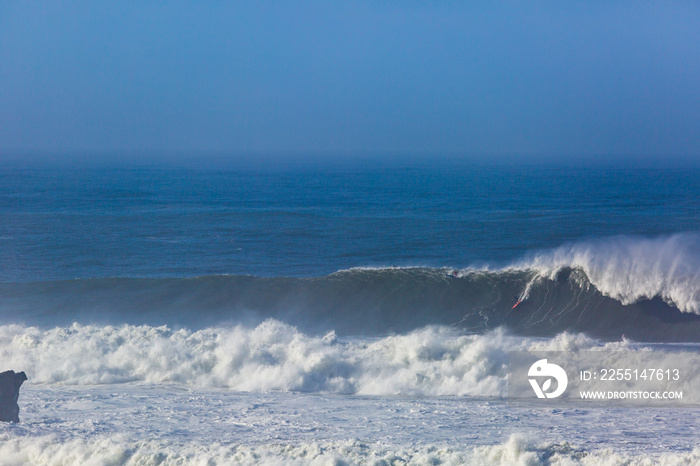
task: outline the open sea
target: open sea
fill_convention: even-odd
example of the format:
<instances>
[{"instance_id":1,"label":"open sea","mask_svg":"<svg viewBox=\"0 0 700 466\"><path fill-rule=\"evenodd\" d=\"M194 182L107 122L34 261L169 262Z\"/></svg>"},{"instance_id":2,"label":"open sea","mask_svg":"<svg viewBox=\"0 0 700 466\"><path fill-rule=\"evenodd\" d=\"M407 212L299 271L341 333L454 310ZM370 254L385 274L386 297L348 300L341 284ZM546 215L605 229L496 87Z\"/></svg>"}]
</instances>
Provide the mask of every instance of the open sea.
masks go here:
<instances>
[{"instance_id":1,"label":"open sea","mask_svg":"<svg viewBox=\"0 0 700 466\"><path fill-rule=\"evenodd\" d=\"M85 464L174 465L255 464L700 465L700 167L691 164L558 163L424 158L408 159L264 160L201 164L144 162L112 163L0 162L0 370L25 371L28 377L20 392L20 424L0 424L0 464ZM683 349L680 369L686 374L683 403L670 406L631 406L592 401L554 405L508 398L509 351L623 352L669 356Z\"/></svg>"}]
</instances>

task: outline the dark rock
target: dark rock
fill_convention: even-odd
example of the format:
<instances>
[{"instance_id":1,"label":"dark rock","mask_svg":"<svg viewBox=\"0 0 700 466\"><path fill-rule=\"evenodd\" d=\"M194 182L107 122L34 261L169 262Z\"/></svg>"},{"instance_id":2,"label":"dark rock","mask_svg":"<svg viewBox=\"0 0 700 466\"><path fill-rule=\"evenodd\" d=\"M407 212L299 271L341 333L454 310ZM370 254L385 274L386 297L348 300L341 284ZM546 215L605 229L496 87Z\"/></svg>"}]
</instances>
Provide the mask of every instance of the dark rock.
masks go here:
<instances>
[{"instance_id":1,"label":"dark rock","mask_svg":"<svg viewBox=\"0 0 700 466\"><path fill-rule=\"evenodd\" d=\"M27 380L27 375L23 372L16 373L13 371L0 372L0 421L19 423L19 408L18 403L19 390L23 382Z\"/></svg>"}]
</instances>

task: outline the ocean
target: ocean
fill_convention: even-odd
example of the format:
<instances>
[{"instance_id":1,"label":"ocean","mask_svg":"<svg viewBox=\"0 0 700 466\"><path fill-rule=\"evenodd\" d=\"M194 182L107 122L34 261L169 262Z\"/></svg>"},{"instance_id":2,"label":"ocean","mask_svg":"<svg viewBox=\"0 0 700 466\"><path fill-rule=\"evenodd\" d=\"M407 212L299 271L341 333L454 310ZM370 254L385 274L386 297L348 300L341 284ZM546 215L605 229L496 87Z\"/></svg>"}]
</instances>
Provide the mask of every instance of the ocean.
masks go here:
<instances>
[{"instance_id":1,"label":"ocean","mask_svg":"<svg viewBox=\"0 0 700 466\"><path fill-rule=\"evenodd\" d=\"M28 377L20 392L20 423L0 425L0 464L586 464L700 464L700 201L700 168L692 164L571 162L424 157L374 158L265 159L198 164L195 157L178 164L153 161L66 163L44 161L0 162L0 370L25 371ZM683 402L661 406L587 400L550 404L508 396L509 361L513 352L617 353L673 361L683 374Z\"/></svg>"}]
</instances>

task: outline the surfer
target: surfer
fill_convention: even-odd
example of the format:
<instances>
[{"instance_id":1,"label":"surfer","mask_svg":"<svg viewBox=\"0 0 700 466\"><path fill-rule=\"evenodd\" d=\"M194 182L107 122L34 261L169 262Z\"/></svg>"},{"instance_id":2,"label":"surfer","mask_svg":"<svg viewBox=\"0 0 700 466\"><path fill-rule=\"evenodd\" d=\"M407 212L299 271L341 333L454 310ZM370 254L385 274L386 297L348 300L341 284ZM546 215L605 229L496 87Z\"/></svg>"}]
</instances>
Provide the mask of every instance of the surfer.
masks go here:
<instances>
[{"instance_id":1,"label":"surfer","mask_svg":"<svg viewBox=\"0 0 700 466\"><path fill-rule=\"evenodd\" d=\"M525 296L521 294L520 296L513 296L513 300L516 301L514 305L513 305L511 309L515 309L521 302L525 300L527 296Z\"/></svg>"}]
</instances>

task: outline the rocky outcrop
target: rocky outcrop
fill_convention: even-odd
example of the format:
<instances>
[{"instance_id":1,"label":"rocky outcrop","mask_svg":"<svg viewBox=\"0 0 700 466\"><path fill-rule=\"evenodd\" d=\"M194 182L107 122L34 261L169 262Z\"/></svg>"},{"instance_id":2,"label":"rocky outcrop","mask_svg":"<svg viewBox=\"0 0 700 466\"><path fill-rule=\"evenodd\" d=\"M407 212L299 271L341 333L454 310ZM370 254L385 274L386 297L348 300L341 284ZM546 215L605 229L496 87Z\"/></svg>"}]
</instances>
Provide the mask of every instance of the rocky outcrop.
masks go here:
<instances>
[{"instance_id":1,"label":"rocky outcrop","mask_svg":"<svg viewBox=\"0 0 700 466\"><path fill-rule=\"evenodd\" d=\"M13 371L0 372L0 421L19 423L19 409L18 402L19 390L23 382L27 380L27 375L23 372L16 373Z\"/></svg>"}]
</instances>

